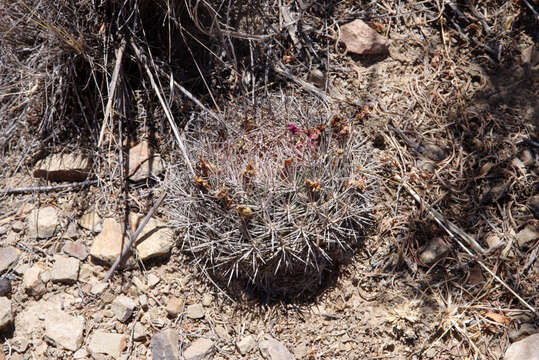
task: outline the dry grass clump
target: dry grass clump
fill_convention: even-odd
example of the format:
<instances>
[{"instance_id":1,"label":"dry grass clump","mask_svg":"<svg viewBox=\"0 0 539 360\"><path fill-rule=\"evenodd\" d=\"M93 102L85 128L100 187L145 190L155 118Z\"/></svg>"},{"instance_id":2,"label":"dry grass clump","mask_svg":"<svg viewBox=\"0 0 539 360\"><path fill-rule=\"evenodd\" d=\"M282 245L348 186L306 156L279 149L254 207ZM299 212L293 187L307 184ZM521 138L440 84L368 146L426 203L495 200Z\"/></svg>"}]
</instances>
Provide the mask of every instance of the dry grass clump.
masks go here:
<instances>
[{"instance_id":1,"label":"dry grass clump","mask_svg":"<svg viewBox=\"0 0 539 360\"><path fill-rule=\"evenodd\" d=\"M219 125L210 125L201 118L201 127L188 131L187 145L195 174L180 165L171 177L169 202L172 221L183 232L184 248L213 275L229 284L234 279L245 280L268 293L294 294L315 288L328 266L343 262L354 250L370 221L376 184L376 166L359 130L338 115L329 116L320 103L312 99L300 99L284 96L269 96L255 107L230 106L227 121Z\"/></svg>"}]
</instances>

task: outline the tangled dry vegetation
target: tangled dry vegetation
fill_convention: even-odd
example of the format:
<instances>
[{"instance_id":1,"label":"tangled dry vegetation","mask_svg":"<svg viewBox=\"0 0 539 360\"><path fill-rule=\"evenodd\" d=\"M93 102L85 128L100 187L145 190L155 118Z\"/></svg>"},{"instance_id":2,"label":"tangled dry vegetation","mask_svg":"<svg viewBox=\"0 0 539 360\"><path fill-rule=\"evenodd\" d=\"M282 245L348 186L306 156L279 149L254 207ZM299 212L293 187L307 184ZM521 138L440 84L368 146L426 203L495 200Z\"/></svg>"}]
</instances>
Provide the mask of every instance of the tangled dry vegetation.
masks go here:
<instances>
[{"instance_id":1,"label":"tangled dry vegetation","mask_svg":"<svg viewBox=\"0 0 539 360\"><path fill-rule=\"evenodd\" d=\"M487 2L419 1L212 1L80 0L68 2L0 0L0 171L5 189L19 187L18 179L49 153L91 152L94 165L88 182L81 184L80 213L91 202L105 214L126 215L133 209L148 211L158 191L159 179L142 184L128 184L125 174L125 154L135 139L148 138L172 166L165 185L174 196L161 211L179 228L180 245L223 288L236 276L274 296L300 292L321 282L324 268L332 273L357 260L356 242L369 222L376 224L369 234L362 271L412 280L413 290L391 289L399 297L437 304L440 311L426 341L402 345L399 350L411 356L437 348L436 359L464 355L495 359L506 346L506 332L512 326L527 321L537 325L539 267L537 238L525 241L519 234L537 232L539 217L538 78L538 15L535 1L492 0ZM391 41L387 53L375 56L349 55L338 41L340 27L358 17ZM396 307L387 321L399 328L420 322L415 309ZM429 264L422 255L436 239L445 254ZM0 198L4 212L16 195L5 192ZM322 81L315 86L308 75L322 73ZM343 127L351 129L345 140L337 138ZM20 202L39 198L37 188ZM378 176L381 193L373 193Z\"/></svg>"}]
</instances>

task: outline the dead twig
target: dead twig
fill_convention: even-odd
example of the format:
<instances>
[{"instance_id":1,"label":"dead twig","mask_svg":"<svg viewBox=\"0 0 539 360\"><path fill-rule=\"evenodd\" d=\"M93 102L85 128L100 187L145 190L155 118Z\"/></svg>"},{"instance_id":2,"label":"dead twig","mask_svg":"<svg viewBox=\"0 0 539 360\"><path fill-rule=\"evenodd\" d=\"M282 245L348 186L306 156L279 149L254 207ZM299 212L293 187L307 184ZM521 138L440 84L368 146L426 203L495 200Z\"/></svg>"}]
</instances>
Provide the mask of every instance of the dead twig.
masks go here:
<instances>
[{"instance_id":1,"label":"dead twig","mask_svg":"<svg viewBox=\"0 0 539 360\"><path fill-rule=\"evenodd\" d=\"M29 192L44 192L57 190L71 188L98 184L100 180L87 180L87 181L56 185L46 186L24 187L8 189L4 190L0 190L0 193L7 194L13 194Z\"/></svg>"}]
</instances>

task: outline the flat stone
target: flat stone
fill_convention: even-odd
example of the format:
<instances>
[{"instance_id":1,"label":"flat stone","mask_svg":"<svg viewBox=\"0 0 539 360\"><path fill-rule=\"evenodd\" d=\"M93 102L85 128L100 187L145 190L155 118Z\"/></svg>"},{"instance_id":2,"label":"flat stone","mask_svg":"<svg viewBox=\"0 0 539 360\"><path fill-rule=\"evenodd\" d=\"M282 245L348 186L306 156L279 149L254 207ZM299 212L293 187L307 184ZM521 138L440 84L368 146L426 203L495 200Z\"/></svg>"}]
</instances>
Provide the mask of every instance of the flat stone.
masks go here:
<instances>
[{"instance_id":1,"label":"flat stone","mask_svg":"<svg viewBox=\"0 0 539 360\"><path fill-rule=\"evenodd\" d=\"M51 279L53 282L72 283L77 282L80 266L80 262L78 259L62 256L64 255L55 254L54 256L55 262L52 268L51 273Z\"/></svg>"},{"instance_id":2,"label":"flat stone","mask_svg":"<svg viewBox=\"0 0 539 360\"><path fill-rule=\"evenodd\" d=\"M538 332L536 327L535 327L533 323L524 323L520 325L518 329L511 328L508 332L509 339L511 342L515 342L522 339L527 336L532 335Z\"/></svg>"},{"instance_id":3,"label":"flat stone","mask_svg":"<svg viewBox=\"0 0 539 360\"><path fill-rule=\"evenodd\" d=\"M105 291L108 286L108 283L103 282L100 282L93 284L91 288L90 293L95 296L100 295Z\"/></svg>"},{"instance_id":4,"label":"flat stone","mask_svg":"<svg viewBox=\"0 0 539 360\"><path fill-rule=\"evenodd\" d=\"M85 260L88 255L88 251L85 245L81 243L72 241L66 241L61 251L68 255L76 258L80 260Z\"/></svg>"},{"instance_id":5,"label":"flat stone","mask_svg":"<svg viewBox=\"0 0 539 360\"><path fill-rule=\"evenodd\" d=\"M361 20L357 19L342 26L341 25L339 41L344 43L348 52L359 54L372 54L381 53L387 51L388 45L388 41L365 23Z\"/></svg>"},{"instance_id":6,"label":"flat stone","mask_svg":"<svg viewBox=\"0 0 539 360\"><path fill-rule=\"evenodd\" d=\"M20 251L14 247L10 246L8 247L4 247L0 248L0 274L7 270L12 266L15 265L18 260L20 255Z\"/></svg>"},{"instance_id":7,"label":"flat stone","mask_svg":"<svg viewBox=\"0 0 539 360\"><path fill-rule=\"evenodd\" d=\"M4 330L3 329L8 327L9 325L13 323L13 318L11 301L6 297L0 297L0 330Z\"/></svg>"},{"instance_id":8,"label":"flat stone","mask_svg":"<svg viewBox=\"0 0 539 360\"><path fill-rule=\"evenodd\" d=\"M82 348L78 350L73 354L73 358L76 359L85 359L87 358L89 354L87 350L83 348Z\"/></svg>"},{"instance_id":9,"label":"flat stone","mask_svg":"<svg viewBox=\"0 0 539 360\"><path fill-rule=\"evenodd\" d=\"M137 304L135 300L123 295L120 295L115 299L111 305L111 308L116 318L121 322L126 322L131 316Z\"/></svg>"},{"instance_id":10,"label":"flat stone","mask_svg":"<svg viewBox=\"0 0 539 360\"><path fill-rule=\"evenodd\" d=\"M105 332L97 329L91 337L88 347L89 352L94 356L96 354L104 354L109 355L116 359L120 359L121 353L125 350L127 343L127 338L124 334L111 333Z\"/></svg>"},{"instance_id":11,"label":"flat stone","mask_svg":"<svg viewBox=\"0 0 539 360\"><path fill-rule=\"evenodd\" d=\"M0 280L0 297L3 297L8 295L11 293L12 289L11 283L9 279L3 278L1 279Z\"/></svg>"},{"instance_id":12,"label":"flat stone","mask_svg":"<svg viewBox=\"0 0 539 360\"><path fill-rule=\"evenodd\" d=\"M433 264L446 254L449 249L447 243L440 238L436 238L431 241L421 253L420 255L420 259L425 265L429 266Z\"/></svg>"},{"instance_id":13,"label":"flat stone","mask_svg":"<svg viewBox=\"0 0 539 360\"><path fill-rule=\"evenodd\" d=\"M230 340L231 338L230 334L228 332L225 327L224 327L220 325L216 325L214 329L215 335L220 338L226 340Z\"/></svg>"},{"instance_id":14,"label":"flat stone","mask_svg":"<svg viewBox=\"0 0 539 360\"><path fill-rule=\"evenodd\" d=\"M204 318L204 309L202 305L197 303L192 305L187 306L186 315L188 318L193 319L199 319Z\"/></svg>"},{"instance_id":15,"label":"flat stone","mask_svg":"<svg viewBox=\"0 0 539 360\"><path fill-rule=\"evenodd\" d=\"M269 335L265 335L263 340L259 342L259 346L261 354L265 359L272 360L294 360L293 356L287 348L281 343L270 336Z\"/></svg>"},{"instance_id":16,"label":"flat stone","mask_svg":"<svg viewBox=\"0 0 539 360\"><path fill-rule=\"evenodd\" d=\"M245 355L251 352L257 345L256 337L253 335L249 335L239 340L236 344L238 351L243 355Z\"/></svg>"},{"instance_id":17,"label":"flat stone","mask_svg":"<svg viewBox=\"0 0 539 360\"><path fill-rule=\"evenodd\" d=\"M150 219L141 232L136 241L136 250L139 258L144 261L154 258L167 256L170 252L174 244L173 231L164 223L156 219ZM129 218L131 230L132 233L134 233L143 216L138 214L131 213Z\"/></svg>"},{"instance_id":18,"label":"flat stone","mask_svg":"<svg viewBox=\"0 0 539 360\"><path fill-rule=\"evenodd\" d=\"M75 222L70 222L68 225L66 230L62 233L61 237L64 239L73 239L78 237L79 235L77 226Z\"/></svg>"},{"instance_id":19,"label":"flat stone","mask_svg":"<svg viewBox=\"0 0 539 360\"><path fill-rule=\"evenodd\" d=\"M518 242L519 247L523 247L528 243L535 240L539 239L539 232L536 227L533 227L529 225L523 229L516 234L517 244Z\"/></svg>"},{"instance_id":20,"label":"flat stone","mask_svg":"<svg viewBox=\"0 0 539 360\"><path fill-rule=\"evenodd\" d=\"M35 209L30 213L27 219L28 227L28 236L31 238L48 238L52 237L55 233L59 225L59 220L57 210L53 207L49 206L43 208Z\"/></svg>"},{"instance_id":21,"label":"flat stone","mask_svg":"<svg viewBox=\"0 0 539 360\"><path fill-rule=\"evenodd\" d=\"M79 349L82 344L85 321L84 317L80 316L72 316L62 311L47 314L45 321L45 336L58 347L62 347L71 351L75 351Z\"/></svg>"},{"instance_id":22,"label":"flat stone","mask_svg":"<svg viewBox=\"0 0 539 360\"><path fill-rule=\"evenodd\" d=\"M45 283L41 278L41 274L44 270L40 265L36 264L24 271L23 280L23 288L29 295L38 297L42 295L46 292L46 288Z\"/></svg>"},{"instance_id":23,"label":"flat stone","mask_svg":"<svg viewBox=\"0 0 539 360\"><path fill-rule=\"evenodd\" d=\"M44 329L44 321L46 318L47 314L53 313L61 311L62 304L61 306L62 299L65 294L59 294L47 300L43 299L36 301L31 301L26 303L26 307L21 311L16 314L15 323L15 336L24 338L41 337L41 333Z\"/></svg>"},{"instance_id":24,"label":"flat stone","mask_svg":"<svg viewBox=\"0 0 539 360\"><path fill-rule=\"evenodd\" d=\"M152 288L156 286L160 281L160 278L154 274L152 273L150 273L147 277L147 281L148 287Z\"/></svg>"},{"instance_id":25,"label":"flat stone","mask_svg":"<svg viewBox=\"0 0 539 360\"><path fill-rule=\"evenodd\" d=\"M169 297L166 305L166 309L167 313L171 316L176 316L181 313L184 307L184 300L173 296L174 297Z\"/></svg>"},{"instance_id":26,"label":"flat stone","mask_svg":"<svg viewBox=\"0 0 539 360\"><path fill-rule=\"evenodd\" d=\"M123 235L122 225L111 218L106 218L103 223L103 229L94 239L90 252L91 256L100 261L111 264L115 261L122 251L122 246L126 244Z\"/></svg>"},{"instance_id":27,"label":"flat stone","mask_svg":"<svg viewBox=\"0 0 539 360\"><path fill-rule=\"evenodd\" d=\"M139 304L142 309L146 309L148 306L148 298L145 294L141 294L140 296L139 294L138 300Z\"/></svg>"},{"instance_id":28,"label":"flat stone","mask_svg":"<svg viewBox=\"0 0 539 360\"><path fill-rule=\"evenodd\" d=\"M183 356L184 360L203 360L208 359L212 356L214 347L214 342L209 339L201 338L196 340L183 352Z\"/></svg>"},{"instance_id":29,"label":"flat stone","mask_svg":"<svg viewBox=\"0 0 539 360\"><path fill-rule=\"evenodd\" d=\"M103 221L99 215L94 211L92 211L85 214L78 219L77 222L82 228L89 230L93 232L98 233L102 231L103 229Z\"/></svg>"},{"instance_id":30,"label":"flat stone","mask_svg":"<svg viewBox=\"0 0 539 360\"><path fill-rule=\"evenodd\" d=\"M136 322L134 326L133 333L133 340L136 341L141 341L145 339L146 337L146 331L144 327L140 322Z\"/></svg>"},{"instance_id":31,"label":"flat stone","mask_svg":"<svg viewBox=\"0 0 539 360\"><path fill-rule=\"evenodd\" d=\"M512 344L507 350L504 357L504 360L539 360L539 333L537 333Z\"/></svg>"},{"instance_id":32,"label":"flat stone","mask_svg":"<svg viewBox=\"0 0 539 360\"><path fill-rule=\"evenodd\" d=\"M164 170L163 162L159 154L152 151L147 141L143 141L129 150L129 167L128 176L130 181L140 181L152 176L159 176Z\"/></svg>"},{"instance_id":33,"label":"flat stone","mask_svg":"<svg viewBox=\"0 0 539 360\"><path fill-rule=\"evenodd\" d=\"M79 154L65 153L67 154L53 154L38 162L33 173L34 177L43 178L52 181L82 181L87 178L90 168L90 162L89 158Z\"/></svg>"},{"instance_id":34,"label":"flat stone","mask_svg":"<svg viewBox=\"0 0 539 360\"><path fill-rule=\"evenodd\" d=\"M179 351L179 340L177 332L174 328L168 328L153 336L151 341L152 355L152 360L177 360L180 358ZM184 354L184 359L186 359L185 356L185 351Z\"/></svg>"}]
</instances>

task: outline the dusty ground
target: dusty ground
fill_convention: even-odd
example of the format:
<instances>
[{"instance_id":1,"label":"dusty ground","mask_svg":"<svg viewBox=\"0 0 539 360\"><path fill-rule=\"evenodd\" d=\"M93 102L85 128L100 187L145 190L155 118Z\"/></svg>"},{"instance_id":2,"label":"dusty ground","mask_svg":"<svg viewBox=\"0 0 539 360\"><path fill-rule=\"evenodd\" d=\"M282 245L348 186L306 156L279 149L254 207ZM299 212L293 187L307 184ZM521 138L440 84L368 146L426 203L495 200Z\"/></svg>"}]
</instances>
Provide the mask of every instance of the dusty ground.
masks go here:
<instances>
[{"instance_id":1,"label":"dusty ground","mask_svg":"<svg viewBox=\"0 0 539 360\"><path fill-rule=\"evenodd\" d=\"M383 18L374 16L370 24L392 41L386 54L372 58L340 53L337 46L329 50L327 61L328 93L333 96L333 111L340 111L362 129L382 167L373 228L351 261L332 271L314 298L290 300L252 297L244 293L228 293L216 288L177 244L168 257L115 272L107 290L96 297L90 294L91 285L103 279L109 267L97 264L89 257L82 261L78 282L70 285L47 283L45 295L39 300L25 293L22 284L23 271L37 262L49 269L66 240L61 234L85 212L93 208L102 216L121 220L127 203L134 212L147 213L160 187L155 181L126 187L109 177L119 174L118 145L111 134L96 168L104 182L84 189L0 195L0 247L15 246L22 252L17 266L0 275L11 282L10 296L14 316L35 305L37 300L61 303L63 311L86 318L83 349L96 329L127 335L127 346L122 358L151 358L151 337L170 325L179 333L182 350L201 336L215 341L214 359L262 358L257 349L242 357L235 343L251 334L258 337L268 333L285 345L298 359L500 359L511 342L537 330L539 321L530 310L486 271L429 215L427 203L487 250L501 240L503 244L480 258L485 267L493 271L532 307L539 310L537 239L522 244L519 235L526 228L537 231L539 218L537 212L539 157L537 126L539 94L539 51L530 47L538 40L531 20L525 17L525 7L500 1L500 12L489 8L491 33L500 25L502 29L488 40L502 47L500 60L480 46L465 42L453 28L423 18L421 13L404 16L388 9ZM14 327L2 333L0 351L10 359L69 358L73 353L60 349L42 336L43 329L35 329L25 350L21 350L16 319ZM60 212L61 232L47 240L28 239L26 226L19 230L32 208L52 205ZM30 176L35 162L20 153L6 152L0 188L7 189L23 186L48 185ZM159 119L154 144L168 165L178 162L179 155L165 121ZM137 300L146 295L148 307L138 305L129 320L122 324L111 313L111 303L120 293ZM184 314L168 315L166 307L173 296L185 300L185 305L204 304L204 319L190 319ZM431 266L424 265L421 255L426 247L440 237L447 245L447 253ZM435 144L445 155L436 161L414 149L404 138L423 144ZM78 227L75 240L90 249L96 235ZM135 143L147 130L148 115L138 111ZM411 186L426 203L418 204L395 175ZM132 337L134 324L142 323L146 336L136 341ZM153 217L168 221L167 207L160 207ZM160 280L154 286L146 286L150 273ZM290 82L285 91L303 93ZM307 70L298 74L306 79ZM20 167L13 159L22 159ZM403 130L404 136L391 128Z\"/></svg>"}]
</instances>

